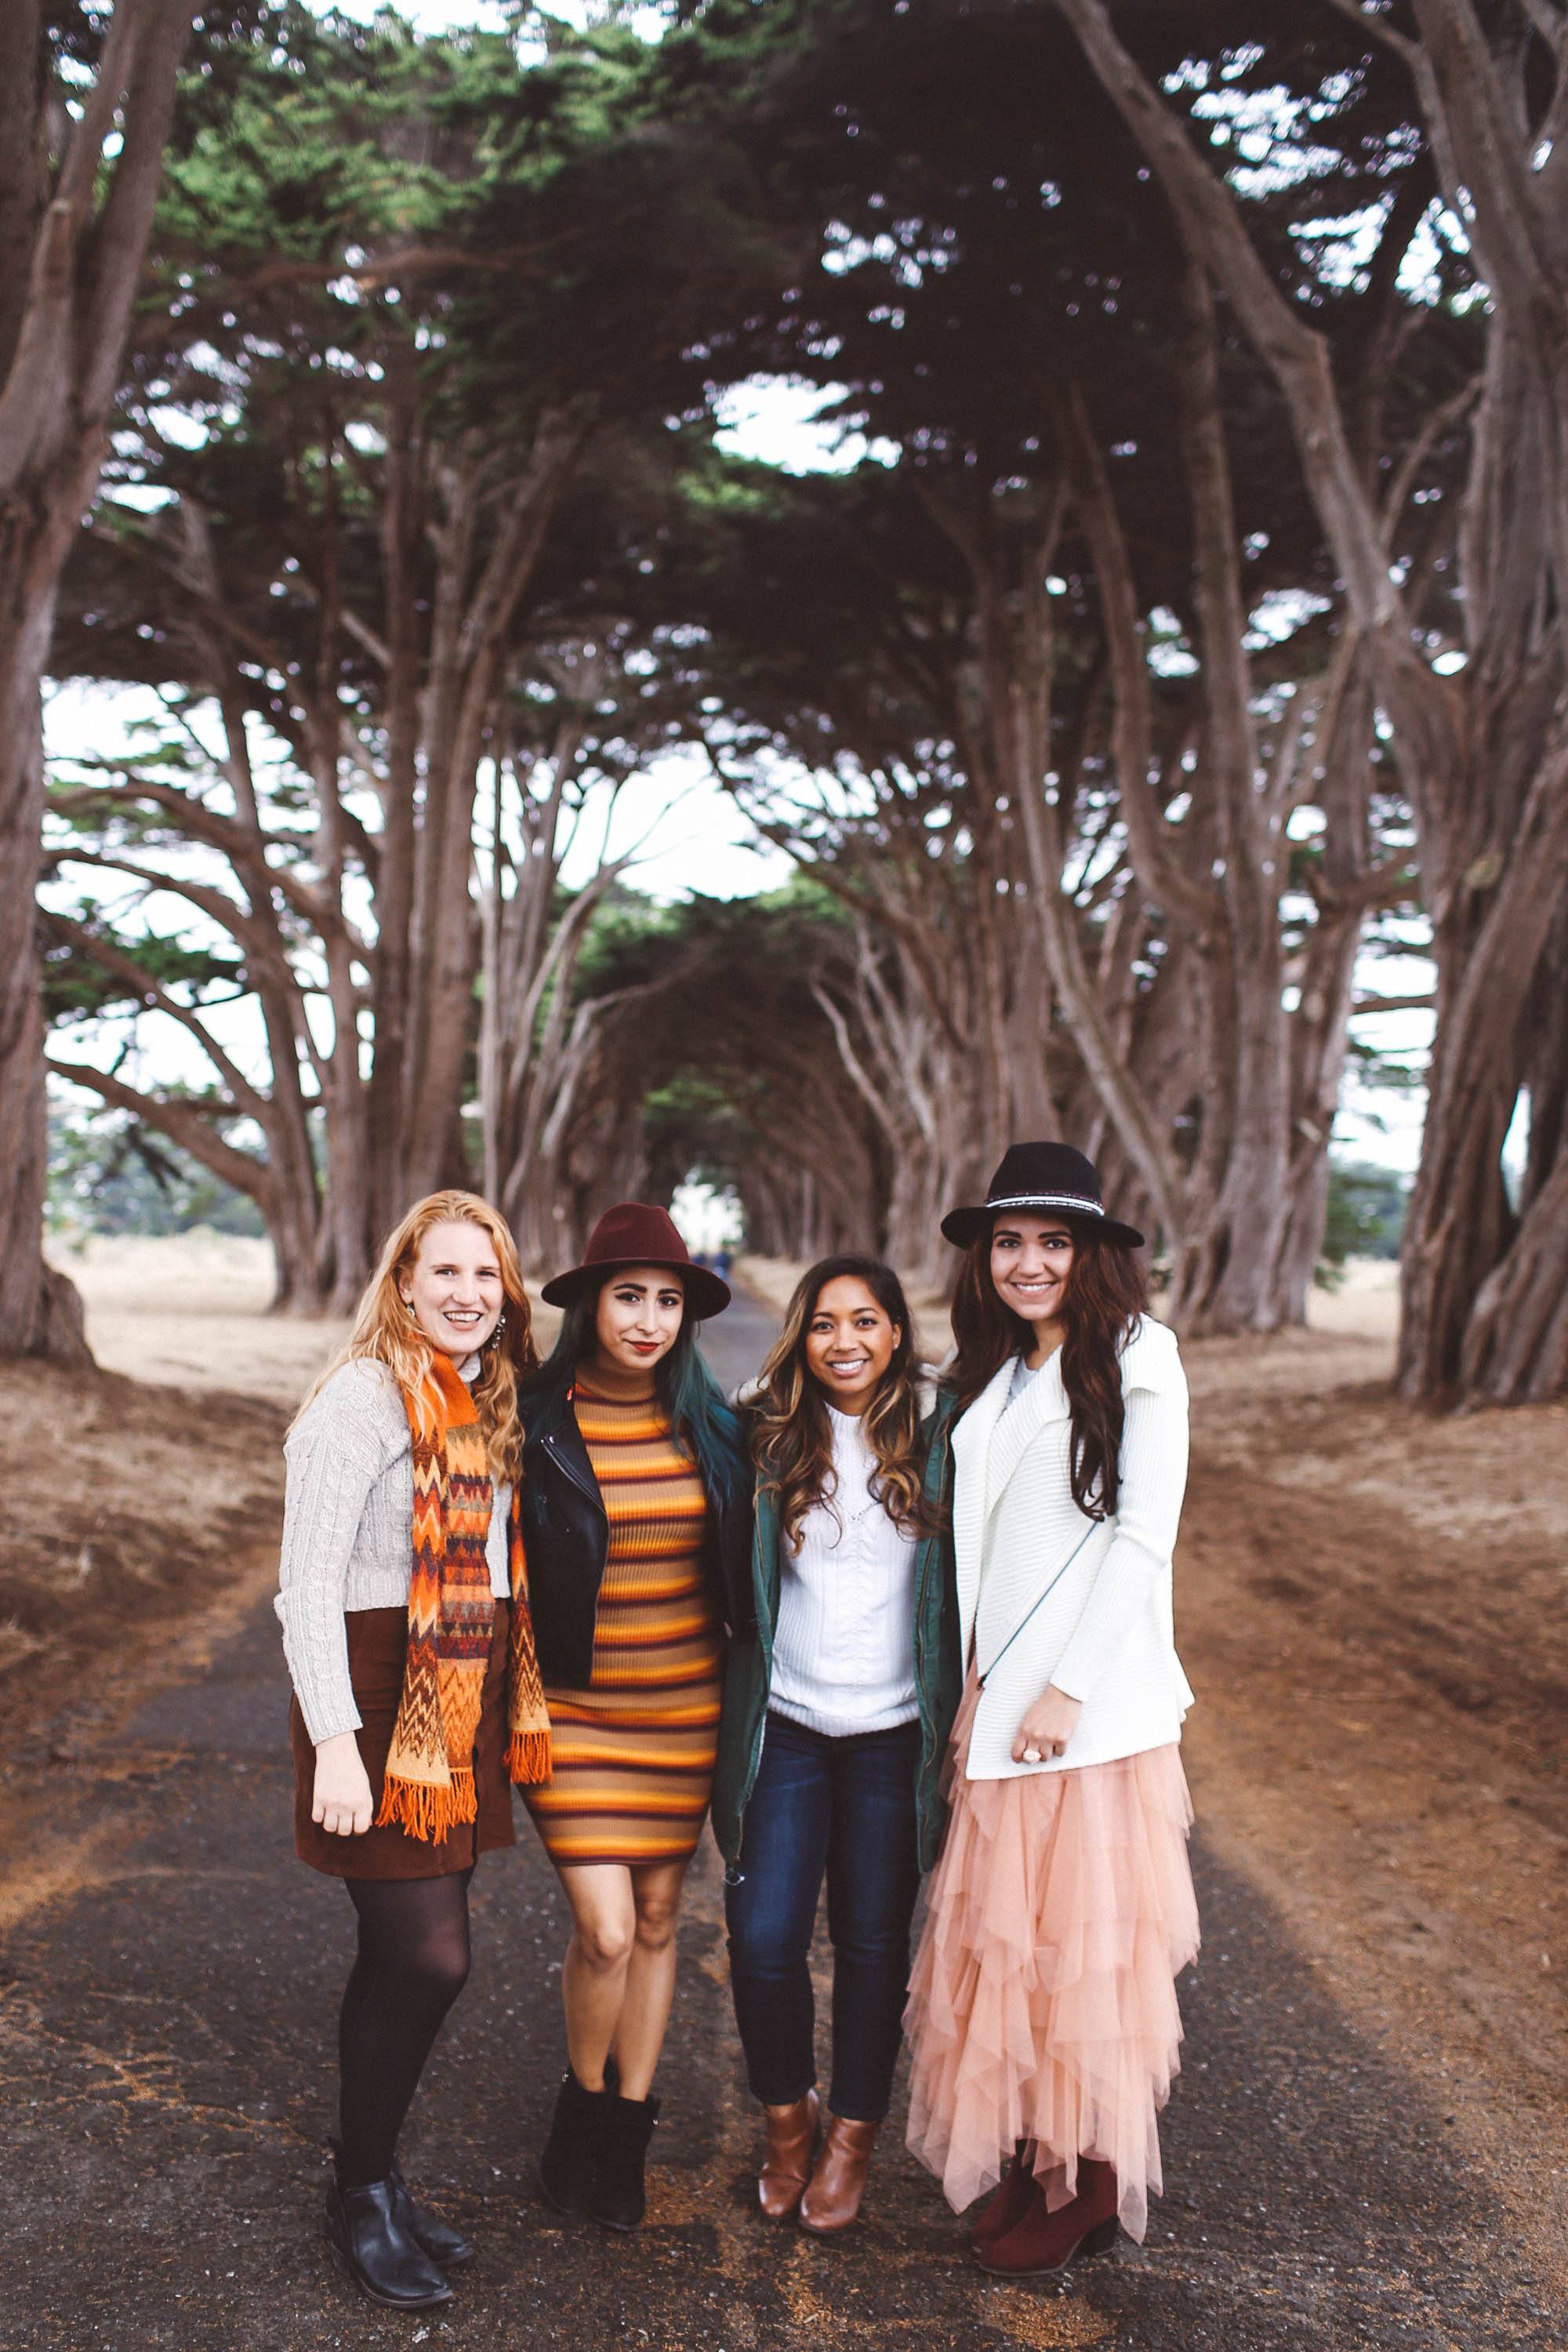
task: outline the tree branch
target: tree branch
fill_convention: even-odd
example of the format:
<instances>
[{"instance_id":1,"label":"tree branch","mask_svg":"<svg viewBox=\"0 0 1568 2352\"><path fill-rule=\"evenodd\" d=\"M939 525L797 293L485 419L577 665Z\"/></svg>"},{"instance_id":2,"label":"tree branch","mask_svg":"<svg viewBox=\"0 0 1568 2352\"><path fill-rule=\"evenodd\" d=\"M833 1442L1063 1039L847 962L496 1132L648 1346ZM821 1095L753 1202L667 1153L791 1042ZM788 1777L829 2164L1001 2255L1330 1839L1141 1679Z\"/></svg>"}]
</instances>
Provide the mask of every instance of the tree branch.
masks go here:
<instances>
[{"instance_id":1,"label":"tree branch","mask_svg":"<svg viewBox=\"0 0 1568 2352\"><path fill-rule=\"evenodd\" d=\"M214 1174L258 1202L265 1212L274 1199L275 1184L269 1166L239 1150L214 1134L207 1122L212 1117L239 1116L236 1106L220 1103L201 1104L177 1097L164 1099L140 1092L112 1075L50 1055L46 1056L46 1067L61 1079L98 1094L108 1105L132 1113L186 1150Z\"/></svg>"},{"instance_id":2,"label":"tree branch","mask_svg":"<svg viewBox=\"0 0 1568 2352\"><path fill-rule=\"evenodd\" d=\"M1414 67L1420 58L1420 45L1413 41L1378 14L1368 15L1358 4L1358 0L1328 0L1328 4L1359 28L1402 58L1405 63Z\"/></svg>"}]
</instances>

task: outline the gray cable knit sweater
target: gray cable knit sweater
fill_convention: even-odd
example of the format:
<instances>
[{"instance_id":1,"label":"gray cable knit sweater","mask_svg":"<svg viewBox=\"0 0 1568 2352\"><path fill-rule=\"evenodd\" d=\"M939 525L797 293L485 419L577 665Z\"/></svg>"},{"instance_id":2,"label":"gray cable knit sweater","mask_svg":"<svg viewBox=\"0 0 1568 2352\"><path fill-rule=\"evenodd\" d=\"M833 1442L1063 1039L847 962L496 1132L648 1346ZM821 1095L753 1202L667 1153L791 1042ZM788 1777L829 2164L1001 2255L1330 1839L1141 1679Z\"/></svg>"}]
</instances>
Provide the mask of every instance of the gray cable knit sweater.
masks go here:
<instances>
[{"instance_id":1,"label":"gray cable knit sweater","mask_svg":"<svg viewBox=\"0 0 1568 2352\"><path fill-rule=\"evenodd\" d=\"M409 1428L402 1395L387 1370L372 1360L355 1360L341 1367L305 1410L285 1441L286 1496L278 1610L289 1675L313 1744L360 1727L348 1666L345 1612L407 1605L412 1570L413 1477ZM507 1527L511 1490L503 1481L496 1487L487 1543L492 1590L499 1599L510 1597ZM459 1368L466 1381L477 1376L480 1360L474 1355Z\"/></svg>"}]
</instances>

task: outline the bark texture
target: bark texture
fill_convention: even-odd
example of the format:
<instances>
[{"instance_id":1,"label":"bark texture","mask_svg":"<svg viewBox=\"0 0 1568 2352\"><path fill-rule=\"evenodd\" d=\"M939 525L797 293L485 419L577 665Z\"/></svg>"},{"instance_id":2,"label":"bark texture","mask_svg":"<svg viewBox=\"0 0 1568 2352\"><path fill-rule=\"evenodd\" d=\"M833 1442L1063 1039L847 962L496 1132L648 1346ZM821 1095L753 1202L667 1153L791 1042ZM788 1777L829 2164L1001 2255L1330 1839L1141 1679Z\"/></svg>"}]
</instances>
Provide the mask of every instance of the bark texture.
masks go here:
<instances>
[{"instance_id":1,"label":"bark texture","mask_svg":"<svg viewBox=\"0 0 1568 2352\"><path fill-rule=\"evenodd\" d=\"M1415 822L1437 973L1437 1018L1422 1154L1403 1257L1399 1385L1426 1401L1530 1402L1561 1392L1567 1374L1560 1328L1533 1303L1549 1269L1562 1288L1563 1174L1560 1073L1524 1017L1551 954L1568 877L1568 670L1563 633L1568 560L1568 253L1561 230L1567 179L1568 42L1557 10L1480 16L1469 0L1412 0L1418 38L1343 0L1333 5L1406 62L1447 200L1468 234L1492 302L1486 369L1475 408L1458 546L1468 662L1458 678L1437 677L1421 654L1410 592L1390 574L1387 515L1358 455L1352 416L1324 340L1285 299L1249 237L1242 209L1119 36L1103 0L1057 0L1160 179L1193 257L1223 292L1278 382L1292 421L1301 465L1342 572ZM1522 1099L1531 1114L1529 1160L1521 1198L1509 1199L1501 1148Z\"/></svg>"},{"instance_id":2,"label":"bark texture","mask_svg":"<svg viewBox=\"0 0 1568 2352\"><path fill-rule=\"evenodd\" d=\"M42 1016L34 911L44 793L40 699L61 572L98 482L173 110L176 73L195 14L189 0L145 0L113 10L95 79L68 120L61 93L40 70L43 21L38 0L13 0L0 16L0 1354L83 1355L81 1318L63 1278L46 1268L42 1254L45 1140ZM119 133L118 152L105 160L110 132Z\"/></svg>"}]
</instances>

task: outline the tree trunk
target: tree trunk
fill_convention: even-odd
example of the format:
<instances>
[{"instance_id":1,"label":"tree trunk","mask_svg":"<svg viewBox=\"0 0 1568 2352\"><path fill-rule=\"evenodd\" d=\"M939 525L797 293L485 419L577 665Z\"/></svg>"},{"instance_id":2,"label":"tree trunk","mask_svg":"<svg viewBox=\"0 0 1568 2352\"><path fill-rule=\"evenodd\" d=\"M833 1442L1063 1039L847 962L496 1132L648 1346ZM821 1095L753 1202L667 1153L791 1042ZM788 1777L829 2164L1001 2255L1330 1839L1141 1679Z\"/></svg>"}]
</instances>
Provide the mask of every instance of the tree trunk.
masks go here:
<instances>
[{"instance_id":1,"label":"tree trunk","mask_svg":"<svg viewBox=\"0 0 1568 2352\"><path fill-rule=\"evenodd\" d=\"M1565 142L1546 137L1521 95L1511 19L1488 33L1468 0L1413 0L1421 40L1338 2L1410 67L1447 198L1466 225L1491 297L1485 393L1475 424L1459 542L1468 667L1453 683L1430 673L1390 565L1387 530L1357 457L1325 341L1282 295L1234 199L1115 32L1105 0L1058 0L1106 90L1161 179L1190 253L1222 287L1283 394L1303 469L1364 641L1418 830L1422 878L1433 918L1438 1007L1422 1157L1403 1251L1399 1387L1428 1402L1522 1402L1564 1372L1552 1329L1530 1305L1561 1234L1555 1159L1520 1221L1506 1200L1500 1152L1520 1099L1528 1058L1519 1017L1568 876L1568 772L1561 698L1568 686L1564 591L1568 579L1568 259L1560 233ZM1568 84L1568 51L1548 43L1555 125ZM1502 1318L1525 1315L1517 1343Z\"/></svg>"},{"instance_id":2,"label":"tree trunk","mask_svg":"<svg viewBox=\"0 0 1568 2352\"><path fill-rule=\"evenodd\" d=\"M0 1355L87 1353L71 1287L45 1266L42 1246L46 1126L42 1014L34 908L43 801L41 696L61 571L96 487L162 168L178 66L195 13L189 0L148 0L115 10L105 37L100 71L73 125L54 191L27 185L46 151L42 119L23 121L18 93L34 92L39 109L54 108L59 96L40 68L40 14L33 0L11 0L0 63L7 77L5 173L24 196L6 209L10 226L30 219L36 234L0 253ZM120 150L106 171L101 157L119 116Z\"/></svg>"},{"instance_id":3,"label":"tree trunk","mask_svg":"<svg viewBox=\"0 0 1568 2352\"><path fill-rule=\"evenodd\" d=\"M78 1360L87 1354L79 1304L68 1280L47 1265L41 1251L47 1171L47 1119L43 1051L44 1027L37 942L36 893L44 793L39 681L47 646L53 599L27 578L25 562L11 569L5 556L20 551L10 516L0 520L0 579L7 608L0 621L0 1355L46 1355Z\"/></svg>"},{"instance_id":4,"label":"tree trunk","mask_svg":"<svg viewBox=\"0 0 1568 2352\"><path fill-rule=\"evenodd\" d=\"M429 691L430 780L419 846L420 878L414 907L412 1067L406 1086L408 1185L416 1196L437 1189L449 1171L450 1140L458 1119L465 1063L475 1024L474 983L478 941L472 898L473 816L479 769L483 759L500 755L493 730L510 630L542 548L551 514L580 453L590 425L585 405L570 412L546 412L482 572L451 616ZM456 492L465 505L451 525L458 544L448 561L464 565L481 486L477 474Z\"/></svg>"}]
</instances>

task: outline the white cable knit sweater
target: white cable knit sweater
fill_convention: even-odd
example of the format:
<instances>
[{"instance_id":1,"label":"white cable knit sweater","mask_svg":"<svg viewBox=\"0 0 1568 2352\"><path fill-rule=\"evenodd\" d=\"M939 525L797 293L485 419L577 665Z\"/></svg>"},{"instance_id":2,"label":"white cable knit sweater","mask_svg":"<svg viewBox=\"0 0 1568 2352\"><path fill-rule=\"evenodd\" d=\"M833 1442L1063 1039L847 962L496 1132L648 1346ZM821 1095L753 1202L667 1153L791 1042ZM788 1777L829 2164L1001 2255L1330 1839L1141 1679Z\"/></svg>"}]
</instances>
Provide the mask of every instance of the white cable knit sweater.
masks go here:
<instances>
[{"instance_id":1,"label":"white cable knit sweater","mask_svg":"<svg viewBox=\"0 0 1568 2352\"><path fill-rule=\"evenodd\" d=\"M372 1360L355 1360L340 1368L303 1412L285 1441L286 1499L279 1592L276 1601L289 1670L312 1743L361 1727L349 1674L344 1612L407 1605L412 1572L413 1476L409 1424L401 1393L388 1371ZM507 1526L511 1490L504 1482L496 1487L486 1544L492 1591L500 1599L510 1595ZM477 1376L480 1360L475 1355L459 1368L466 1381Z\"/></svg>"},{"instance_id":2,"label":"white cable knit sweater","mask_svg":"<svg viewBox=\"0 0 1568 2352\"><path fill-rule=\"evenodd\" d=\"M799 1555L782 1544L780 1606L773 1646L770 1708L829 1738L844 1738L903 1724L918 1716L913 1633L916 1540L890 1519L872 1487L878 1463L861 1421L828 1407L837 1486L830 1504L818 1504L803 1520Z\"/></svg>"},{"instance_id":3,"label":"white cable knit sweater","mask_svg":"<svg viewBox=\"0 0 1568 2352\"><path fill-rule=\"evenodd\" d=\"M1110 1521L1094 1522L1077 1510L1070 1489L1070 1416L1057 1357L1014 1396L1015 1360L1010 1359L955 1425L953 1520L961 1631L966 1664L972 1652L984 1684L965 1761L969 1779L1005 1778L1110 1761L1177 1739L1192 1696L1173 1644L1171 1562L1188 1465L1187 1389L1173 1333L1145 1318L1121 1359L1125 1410L1117 1515ZM1063 1757L1036 1765L1015 1763L1009 1751L1023 1714L1049 1682L1082 1702L1082 1713Z\"/></svg>"}]
</instances>

